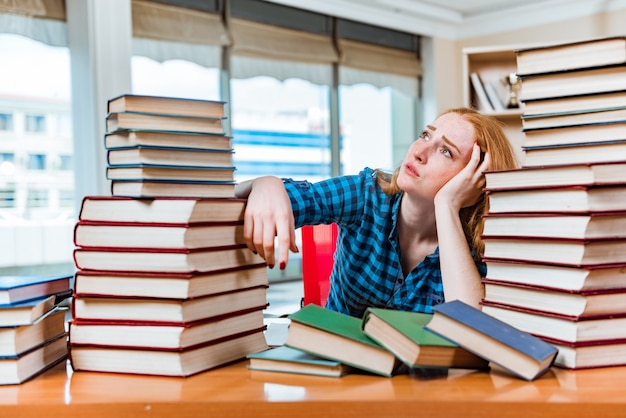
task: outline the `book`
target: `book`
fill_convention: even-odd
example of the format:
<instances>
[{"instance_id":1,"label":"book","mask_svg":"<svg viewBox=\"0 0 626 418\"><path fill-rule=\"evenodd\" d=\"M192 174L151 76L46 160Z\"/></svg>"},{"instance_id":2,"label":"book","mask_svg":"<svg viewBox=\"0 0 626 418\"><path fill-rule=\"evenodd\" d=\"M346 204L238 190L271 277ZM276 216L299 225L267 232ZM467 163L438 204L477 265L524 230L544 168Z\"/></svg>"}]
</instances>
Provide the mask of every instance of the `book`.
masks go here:
<instances>
[{"instance_id":1,"label":"book","mask_svg":"<svg viewBox=\"0 0 626 418\"><path fill-rule=\"evenodd\" d=\"M622 184L626 178L626 162L605 162L603 163L587 163L525 167L485 172L486 183L485 188L492 190L549 187L557 186L580 185Z\"/></svg>"},{"instance_id":2,"label":"book","mask_svg":"<svg viewBox=\"0 0 626 418\"><path fill-rule=\"evenodd\" d=\"M184 224L160 223L135 223L92 221L80 220L75 225L73 238L75 246L100 247L138 248L186 248L191 249L245 244L243 237L243 222L229 223L206 223Z\"/></svg>"},{"instance_id":3,"label":"book","mask_svg":"<svg viewBox=\"0 0 626 418\"><path fill-rule=\"evenodd\" d=\"M501 304L517 306L521 308L539 310L566 316L579 318L583 317L609 315L626 315L626 283L623 288L611 289L601 289L574 291L566 291L550 289L540 285L508 284L483 279L485 294L484 299L488 301Z\"/></svg>"},{"instance_id":4,"label":"book","mask_svg":"<svg viewBox=\"0 0 626 418\"><path fill-rule=\"evenodd\" d=\"M192 167L223 167L228 168L233 167L233 154L232 150L203 150L153 146L135 146L137 147L112 149L107 151L107 162L109 166L123 166L141 164L146 164L168 166L174 165Z\"/></svg>"},{"instance_id":5,"label":"book","mask_svg":"<svg viewBox=\"0 0 626 418\"><path fill-rule=\"evenodd\" d=\"M164 131L175 131L184 132L207 133L224 134L223 118L217 117L186 116L171 114L163 114L140 112L118 112L116 113L109 113L106 117L106 132L113 132L128 129L148 129Z\"/></svg>"},{"instance_id":6,"label":"book","mask_svg":"<svg viewBox=\"0 0 626 418\"><path fill-rule=\"evenodd\" d=\"M626 120L620 120L618 121L581 125L534 129L528 129L524 130L524 136L523 147L561 147L577 145L589 145L616 142L622 142L626 140Z\"/></svg>"},{"instance_id":7,"label":"book","mask_svg":"<svg viewBox=\"0 0 626 418\"><path fill-rule=\"evenodd\" d=\"M570 291L577 291L601 289L611 289L623 287L626 283L626 265L577 267L533 263L522 261L499 260L484 258L483 260L487 267L487 278L492 281L540 286L557 290Z\"/></svg>"},{"instance_id":8,"label":"book","mask_svg":"<svg viewBox=\"0 0 626 418\"><path fill-rule=\"evenodd\" d=\"M552 366L557 353L557 349L544 341L526 332L522 331L479 310L458 300L433 306L433 319L427 324L426 328L450 340L519 377L531 381L541 376Z\"/></svg>"},{"instance_id":9,"label":"book","mask_svg":"<svg viewBox=\"0 0 626 418\"><path fill-rule=\"evenodd\" d=\"M0 357L0 385L19 384L25 382L66 359L68 354L67 343L67 336L64 334L55 339L39 345L30 350L19 355Z\"/></svg>"},{"instance_id":10,"label":"book","mask_svg":"<svg viewBox=\"0 0 626 418\"><path fill-rule=\"evenodd\" d=\"M572 370L576 370L603 367L610 367L626 365L626 341L616 342L605 342L598 344L569 344L551 340L551 344L555 346L559 351L555 360L555 366Z\"/></svg>"},{"instance_id":11,"label":"book","mask_svg":"<svg viewBox=\"0 0 626 418\"><path fill-rule=\"evenodd\" d=\"M46 341L54 339L65 334L65 321L66 309L60 309L56 308L48 312L29 324L0 327L0 358L5 357L16 356L26 352Z\"/></svg>"},{"instance_id":12,"label":"book","mask_svg":"<svg viewBox=\"0 0 626 418\"><path fill-rule=\"evenodd\" d=\"M499 190L486 190L489 201L489 212L494 213L535 212L560 212L564 213L585 212L596 212L621 211L626 210L626 188L624 184L617 185L582 185L558 186L546 188Z\"/></svg>"},{"instance_id":13,"label":"book","mask_svg":"<svg viewBox=\"0 0 626 418\"><path fill-rule=\"evenodd\" d=\"M532 100L526 100L524 103L524 116L551 114L562 114L574 112L599 111L622 107L626 106L626 91L610 91L612 92L594 93L575 96L557 97Z\"/></svg>"},{"instance_id":14,"label":"book","mask_svg":"<svg viewBox=\"0 0 626 418\"><path fill-rule=\"evenodd\" d=\"M163 131L144 129L124 129L106 133L104 137L104 145L107 150L112 149L136 147L140 146L157 147L164 147L188 149L211 150L232 150L232 137L220 134L193 133L173 131Z\"/></svg>"},{"instance_id":15,"label":"book","mask_svg":"<svg viewBox=\"0 0 626 418\"><path fill-rule=\"evenodd\" d=\"M578 69L605 66L626 63L626 37L617 36L573 42L561 43L545 46L515 49L517 70L520 75L569 71Z\"/></svg>"},{"instance_id":16,"label":"book","mask_svg":"<svg viewBox=\"0 0 626 418\"><path fill-rule=\"evenodd\" d=\"M483 300L482 305L483 312L509 324L514 327L544 339L570 343L604 343L612 341L626 341L626 317L622 316L581 318L577 317L567 317L546 312L505 305Z\"/></svg>"},{"instance_id":17,"label":"book","mask_svg":"<svg viewBox=\"0 0 626 418\"><path fill-rule=\"evenodd\" d=\"M551 213L510 213L506 214L498 213L488 213L484 215L483 237L532 237L555 238L591 239L606 238L626 238L626 212L600 212L587 214Z\"/></svg>"},{"instance_id":18,"label":"book","mask_svg":"<svg viewBox=\"0 0 626 418\"><path fill-rule=\"evenodd\" d=\"M209 318L213 318L265 308L267 304L266 295L266 285L253 288L242 289L235 291L189 299L179 299L97 296L76 294L73 301L72 310L72 318L77 321L110 321L147 322L167 324L187 324Z\"/></svg>"},{"instance_id":19,"label":"book","mask_svg":"<svg viewBox=\"0 0 626 418\"><path fill-rule=\"evenodd\" d=\"M56 295L52 295L11 304L0 305L0 327L5 326L16 326L30 324L54 308L56 300Z\"/></svg>"},{"instance_id":20,"label":"book","mask_svg":"<svg viewBox=\"0 0 626 418\"><path fill-rule=\"evenodd\" d=\"M188 181L168 180L164 181L150 180L129 181L125 180L113 180L111 183L111 192L113 196L117 196L141 198L168 197L185 197L208 198L235 198L235 182L209 181Z\"/></svg>"},{"instance_id":21,"label":"book","mask_svg":"<svg viewBox=\"0 0 626 418\"><path fill-rule=\"evenodd\" d=\"M264 328L262 307L242 313L206 319L184 324L169 324L146 322L137 322L90 320L73 319L70 323L69 332L69 339L70 345L93 345L142 348L147 349L185 349L198 346L210 341L227 337L231 335Z\"/></svg>"},{"instance_id":22,"label":"book","mask_svg":"<svg viewBox=\"0 0 626 418\"><path fill-rule=\"evenodd\" d=\"M337 361L360 370L388 377L393 376L401 363L393 354L364 334L361 328L361 319L324 308L314 304L309 304L289 316L291 320L285 345L294 348L298 349L313 355Z\"/></svg>"},{"instance_id":23,"label":"book","mask_svg":"<svg viewBox=\"0 0 626 418\"><path fill-rule=\"evenodd\" d=\"M524 166L528 167L541 166L553 164L570 164L591 163L614 162L622 162L626 160L626 139L620 141L592 144L581 144L572 146L550 147L539 146L539 147L522 146L524 157Z\"/></svg>"},{"instance_id":24,"label":"book","mask_svg":"<svg viewBox=\"0 0 626 418\"><path fill-rule=\"evenodd\" d=\"M334 377L341 377L351 372L352 368L338 361L315 356L294 348L286 346L281 346L247 355L248 362L247 369L255 371L263 371L289 373L303 374L319 376Z\"/></svg>"},{"instance_id":25,"label":"book","mask_svg":"<svg viewBox=\"0 0 626 418\"><path fill-rule=\"evenodd\" d=\"M525 133L533 129L540 129L587 125L593 124L594 125L610 123L618 123L626 121L626 107L615 107L617 108L588 111L575 111L567 113L559 113L536 115L523 114L521 117L522 123L522 129Z\"/></svg>"},{"instance_id":26,"label":"book","mask_svg":"<svg viewBox=\"0 0 626 418\"><path fill-rule=\"evenodd\" d=\"M488 97L483 83L480 76L477 72L472 72L470 75L470 79L472 87L478 101L476 105L479 109L486 112L490 112L494 110L494 108L491 103Z\"/></svg>"},{"instance_id":27,"label":"book","mask_svg":"<svg viewBox=\"0 0 626 418\"><path fill-rule=\"evenodd\" d=\"M235 167L197 167L193 168L186 166L166 166L146 164L138 164L134 165L106 167L106 177L110 180L125 180L129 181L150 180L168 181L171 180L196 181L221 181L234 182L234 177Z\"/></svg>"},{"instance_id":28,"label":"book","mask_svg":"<svg viewBox=\"0 0 626 418\"><path fill-rule=\"evenodd\" d=\"M499 237L483 237L485 247L483 257L492 259L525 261L582 267L597 265L617 265L626 264L626 239L563 239L524 237L515 238Z\"/></svg>"},{"instance_id":29,"label":"book","mask_svg":"<svg viewBox=\"0 0 626 418\"><path fill-rule=\"evenodd\" d=\"M115 196L88 196L83 198L78 216L78 220L125 222L199 223L206 222L222 222L243 221L246 200L234 198L175 198L159 197L152 199L139 199Z\"/></svg>"},{"instance_id":30,"label":"book","mask_svg":"<svg viewBox=\"0 0 626 418\"><path fill-rule=\"evenodd\" d=\"M75 371L89 371L136 374L187 377L231 363L245 358L248 354L267 349L267 345L261 329L246 333L237 334L224 338L208 342L203 345L181 350L149 349L137 349L133 347L92 346L70 345L69 353L72 367Z\"/></svg>"},{"instance_id":31,"label":"book","mask_svg":"<svg viewBox=\"0 0 626 418\"><path fill-rule=\"evenodd\" d=\"M504 111L505 107L493 83L489 82L484 85L485 91L491 105L496 112Z\"/></svg>"},{"instance_id":32,"label":"book","mask_svg":"<svg viewBox=\"0 0 626 418\"><path fill-rule=\"evenodd\" d=\"M626 64L614 66L595 67L587 69L583 69L560 73L550 73L527 75L519 75L522 82L522 86L519 96L519 100L523 102L536 99L580 95L595 93L609 92L626 89Z\"/></svg>"},{"instance_id":33,"label":"book","mask_svg":"<svg viewBox=\"0 0 626 418\"><path fill-rule=\"evenodd\" d=\"M0 305L6 305L57 294L67 294L70 290L70 282L72 275L35 275L13 276L0 276Z\"/></svg>"},{"instance_id":34,"label":"book","mask_svg":"<svg viewBox=\"0 0 626 418\"><path fill-rule=\"evenodd\" d=\"M488 368L488 362L482 358L468 351L454 343L429 331L425 327L432 318L432 314L394 310L369 307L363 317L362 327L365 334L390 351L408 366L412 368L417 367L434 367L484 369Z\"/></svg>"},{"instance_id":35,"label":"book","mask_svg":"<svg viewBox=\"0 0 626 418\"><path fill-rule=\"evenodd\" d=\"M176 273L211 272L248 265L263 263L264 259L244 246L229 247L190 249L149 249L81 247L74 250L74 260L77 268L83 270L139 272Z\"/></svg>"},{"instance_id":36,"label":"book","mask_svg":"<svg viewBox=\"0 0 626 418\"><path fill-rule=\"evenodd\" d=\"M221 101L206 100L176 97L156 96L129 94L123 94L107 100L107 113L126 112L144 112L160 114L172 114L193 116L216 117L224 117L225 102Z\"/></svg>"},{"instance_id":37,"label":"book","mask_svg":"<svg viewBox=\"0 0 626 418\"><path fill-rule=\"evenodd\" d=\"M143 273L139 272L131 273L110 271L78 270L75 275L74 284L74 292L85 295L101 295L131 297L144 297L182 299L193 298L213 294L233 291L238 289L269 285L265 263L248 265L207 273Z\"/></svg>"}]
</instances>

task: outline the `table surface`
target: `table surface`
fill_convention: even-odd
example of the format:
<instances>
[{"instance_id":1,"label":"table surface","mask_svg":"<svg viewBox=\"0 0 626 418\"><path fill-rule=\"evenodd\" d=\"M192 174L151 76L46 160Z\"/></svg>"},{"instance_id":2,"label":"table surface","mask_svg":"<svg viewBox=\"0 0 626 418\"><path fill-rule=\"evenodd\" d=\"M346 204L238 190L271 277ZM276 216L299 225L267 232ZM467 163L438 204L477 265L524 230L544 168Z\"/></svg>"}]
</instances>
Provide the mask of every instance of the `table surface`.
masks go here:
<instances>
[{"instance_id":1,"label":"table surface","mask_svg":"<svg viewBox=\"0 0 626 418\"><path fill-rule=\"evenodd\" d=\"M256 417L297 416L401 416L528 417L599 417L626 416L626 366L573 371L554 368L537 380L529 382L494 371L450 370L428 376L416 374L395 376L391 378L362 374L355 374L334 378L247 370L246 360L186 378L132 375L88 372L73 372L67 363L60 364L31 380L20 385L0 386L0 416L64 417L161 416L252 416Z\"/></svg>"}]
</instances>

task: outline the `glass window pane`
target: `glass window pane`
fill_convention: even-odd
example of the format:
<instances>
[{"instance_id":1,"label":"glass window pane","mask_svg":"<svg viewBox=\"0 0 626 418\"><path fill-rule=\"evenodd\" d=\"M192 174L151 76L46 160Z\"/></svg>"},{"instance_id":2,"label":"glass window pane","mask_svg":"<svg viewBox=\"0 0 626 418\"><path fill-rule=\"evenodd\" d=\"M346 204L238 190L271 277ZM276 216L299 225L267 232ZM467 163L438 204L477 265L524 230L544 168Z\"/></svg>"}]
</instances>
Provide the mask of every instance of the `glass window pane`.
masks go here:
<instances>
[{"instance_id":1,"label":"glass window pane","mask_svg":"<svg viewBox=\"0 0 626 418\"><path fill-rule=\"evenodd\" d=\"M54 274L74 271L72 232L75 224L74 201L74 182L71 164L66 170L58 170L56 162L60 153L71 159L73 152L71 121L70 57L68 48L50 46L23 36L0 33L0 55L2 59L0 70L0 149L0 236L8 237L4 247L0 242L0 274ZM54 237L53 241L44 242L47 236ZM59 201L63 193L63 204ZM56 228L52 234L50 228Z\"/></svg>"}]
</instances>

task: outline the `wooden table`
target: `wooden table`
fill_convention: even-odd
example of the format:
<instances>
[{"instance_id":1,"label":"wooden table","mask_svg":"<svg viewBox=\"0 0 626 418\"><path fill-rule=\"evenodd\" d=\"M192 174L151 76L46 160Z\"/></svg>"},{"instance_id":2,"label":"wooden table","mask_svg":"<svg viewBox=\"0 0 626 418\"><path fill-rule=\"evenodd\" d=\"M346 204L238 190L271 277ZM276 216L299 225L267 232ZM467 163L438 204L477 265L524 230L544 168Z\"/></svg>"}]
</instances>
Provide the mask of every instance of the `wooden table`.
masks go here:
<instances>
[{"instance_id":1,"label":"wooden table","mask_svg":"<svg viewBox=\"0 0 626 418\"><path fill-rule=\"evenodd\" d=\"M444 417L598 417L603 418L626 416L626 367L620 367L572 371L555 368L538 380L528 382L496 372L482 372L462 370L450 371L447 375L433 376L402 375L391 378L357 374L334 378L251 371L246 369L245 361L187 378L156 377L71 371L64 363L21 385L0 386L0 417L8 417L179 417L202 416L288 417L307 416L401 417L405 416Z\"/></svg>"}]
</instances>

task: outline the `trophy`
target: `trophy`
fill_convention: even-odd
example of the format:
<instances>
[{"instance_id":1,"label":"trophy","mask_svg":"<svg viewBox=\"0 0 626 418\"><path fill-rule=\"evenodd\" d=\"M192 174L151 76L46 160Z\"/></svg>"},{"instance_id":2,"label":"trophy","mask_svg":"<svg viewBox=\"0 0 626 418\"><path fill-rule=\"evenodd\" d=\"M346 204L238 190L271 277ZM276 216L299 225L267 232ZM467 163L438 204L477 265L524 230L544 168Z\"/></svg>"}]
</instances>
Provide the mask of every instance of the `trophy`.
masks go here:
<instances>
[{"instance_id":1,"label":"trophy","mask_svg":"<svg viewBox=\"0 0 626 418\"><path fill-rule=\"evenodd\" d=\"M507 88L509 94L508 97L507 108L511 109L514 108L519 108L520 104L518 99L521 86L521 79L517 75L517 74L512 72L507 75L502 81Z\"/></svg>"}]
</instances>

